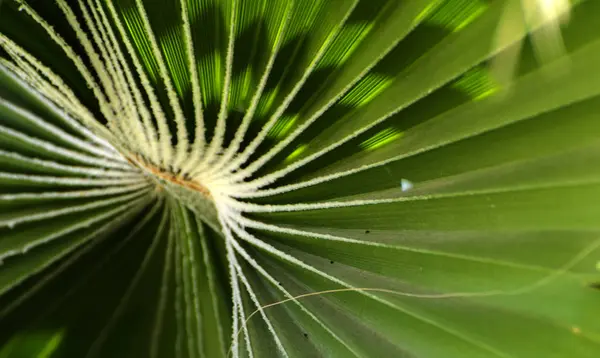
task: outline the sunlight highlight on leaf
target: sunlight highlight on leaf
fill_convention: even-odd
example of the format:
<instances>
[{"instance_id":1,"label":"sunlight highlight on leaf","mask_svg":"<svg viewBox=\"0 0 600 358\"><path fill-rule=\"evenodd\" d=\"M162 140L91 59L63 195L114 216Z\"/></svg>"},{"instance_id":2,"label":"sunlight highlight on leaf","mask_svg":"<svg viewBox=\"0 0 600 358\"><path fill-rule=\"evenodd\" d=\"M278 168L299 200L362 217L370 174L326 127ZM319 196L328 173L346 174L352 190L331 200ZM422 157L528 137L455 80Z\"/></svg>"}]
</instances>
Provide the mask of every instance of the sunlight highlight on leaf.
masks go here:
<instances>
[{"instance_id":1,"label":"sunlight highlight on leaf","mask_svg":"<svg viewBox=\"0 0 600 358\"><path fill-rule=\"evenodd\" d=\"M361 143L360 146L363 150L370 151L379 148L397 140L402 137L402 132L394 128L387 128L375 134L375 135Z\"/></svg>"},{"instance_id":2,"label":"sunlight highlight on leaf","mask_svg":"<svg viewBox=\"0 0 600 358\"><path fill-rule=\"evenodd\" d=\"M274 127L269 132L268 136L272 138L280 138L286 135L292 127L298 118L298 116L285 116L280 118Z\"/></svg>"},{"instance_id":3,"label":"sunlight highlight on leaf","mask_svg":"<svg viewBox=\"0 0 600 358\"><path fill-rule=\"evenodd\" d=\"M189 76L186 69L185 60L185 53L180 52L183 47L183 42L181 32L174 28L167 30L167 33L160 38L160 40L162 50L165 54L165 58L179 96L183 98L185 94L189 89L190 83Z\"/></svg>"},{"instance_id":4,"label":"sunlight highlight on leaf","mask_svg":"<svg viewBox=\"0 0 600 358\"><path fill-rule=\"evenodd\" d=\"M288 162L293 160L299 156L307 149L307 145L301 145L292 152L285 160L288 161Z\"/></svg>"},{"instance_id":5,"label":"sunlight highlight on leaf","mask_svg":"<svg viewBox=\"0 0 600 358\"><path fill-rule=\"evenodd\" d=\"M146 36L144 36L144 32L139 15L133 7L127 7L122 13L126 24L136 46L141 55L142 60L144 63L147 71L153 81L157 81L158 77L158 66L151 52L151 48Z\"/></svg>"},{"instance_id":6,"label":"sunlight highlight on leaf","mask_svg":"<svg viewBox=\"0 0 600 358\"><path fill-rule=\"evenodd\" d=\"M0 349L0 358L21 357L51 358L53 355L59 348L65 336L66 331L63 329L53 332L45 331L25 333L15 336Z\"/></svg>"},{"instance_id":7,"label":"sunlight highlight on leaf","mask_svg":"<svg viewBox=\"0 0 600 358\"><path fill-rule=\"evenodd\" d=\"M373 28L373 23L353 23L342 28L332 47L322 59L317 67L317 69L330 66L341 66L349 59L352 54L358 47Z\"/></svg>"},{"instance_id":8,"label":"sunlight highlight on leaf","mask_svg":"<svg viewBox=\"0 0 600 358\"><path fill-rule=\"evenodd\" d=\"M553 61L561 61L561 68L556 68L546 74L550 77L564 75L568 72L569 61L561 31L563 26L569 23L571 8L571 0L524 0L517 2L510 2L505 6L505 10L498 26L496 42L496 47L503 50L510 43L510 47L494 61L492 70L500 83L507 87L513 79L514 75L523 44L519 41L515 41L515 36L523 32L528 33L531 38L535 55L541 63L549 63Z\"/></svg>"},{"instance_id":9,"label":"sunlight highlight on leaf","mask_svg":"<svg viewBox=\"0 0 600 358\"><path fill-rule=\"evenodd\" d=\"M454 88L464 92L468 95L475 101L481 100L492 95L498 91L499 87L491 76L486 68L481 67L477 67L467 72L456 81L453 85Z\"/></svg>"},{"instance_id":10,"label":"sunlight highlight on leaf","mask_svg":"<svg viewBox=\"0 0 600 358\"><path fill-rule=\"evenodd\" d=\"M393 83L394 79L384 75L375 73L371 73L366 76L347 93L344 97L340 99L339 104L354 107L363 107L374 99Z\"/></svg>"},{"instance_id":11,"label":"sunlight highlight on leaf","mask_svg":"<svg viewBox=\"0 0 600 358\"><path fill-rule=\"evenodd\" d=\"M444 27L449 28L453 31L459 31L468 25L484 12L487 8L487 3L483 0L453 0L449 1L445 1L434 10L428 10L430 13L426 15L427 16L426 24L432 24Z\"/></svg>"}]
</instances>

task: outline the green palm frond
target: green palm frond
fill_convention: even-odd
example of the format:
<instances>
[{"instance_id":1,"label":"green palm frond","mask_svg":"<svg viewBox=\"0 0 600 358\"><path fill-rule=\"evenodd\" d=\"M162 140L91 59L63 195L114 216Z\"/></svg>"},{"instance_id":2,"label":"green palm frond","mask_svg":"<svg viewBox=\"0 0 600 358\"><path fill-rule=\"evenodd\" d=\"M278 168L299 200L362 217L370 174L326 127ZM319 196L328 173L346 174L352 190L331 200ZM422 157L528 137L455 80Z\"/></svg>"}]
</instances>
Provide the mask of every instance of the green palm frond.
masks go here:
<instances>
[{"instance_id":1,"label":"green palm frond","mask_svg":"<svg viewBox=\"0 0 600 358\"><path fill-rule=\"evenodd\" d=\"M600 21L600 2L591 0L38 0L0 0L0 358L95 357L410 357L595 358L600 356L600 144Z\"/></svg>"}]
</instances>

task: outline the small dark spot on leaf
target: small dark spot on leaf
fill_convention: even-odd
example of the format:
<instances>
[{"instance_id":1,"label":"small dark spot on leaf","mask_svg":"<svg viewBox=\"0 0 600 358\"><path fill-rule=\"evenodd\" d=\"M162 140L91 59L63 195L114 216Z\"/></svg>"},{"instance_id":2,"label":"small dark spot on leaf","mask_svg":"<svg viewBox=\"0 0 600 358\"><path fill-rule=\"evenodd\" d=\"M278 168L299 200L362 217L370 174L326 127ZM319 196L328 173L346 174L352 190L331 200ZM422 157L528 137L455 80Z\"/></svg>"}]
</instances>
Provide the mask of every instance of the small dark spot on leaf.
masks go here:
<instances>
[{"instance_id":1,"label":"small dark spot on leaf","mask_svg":"<svg viewBox=\"0 0 600 358\"><path fill-rule=\"evenodd\" d=\"M365 230L365 234L369 234L370 232L370 230Z\"/></svg>"},{"instance_id":2,"label":"small dark spot on leaf","mask_svg":"<svg viewBox=\"0 0 600 358\"><path fill-rule=\"evenodd\" d=\"M282 286L282 283L280 282L278 282L279 286Z\"/></svg>"},{"instance_id":3,"label":"small dark spot on leaf","mask_svg":"<svg viewBox=\"0 0 600 358\"><path fill-rule=\"evenodd\" d=\"M590 282L589 287L593 289L600 290L600 282L593 282L595 283L591 283Z\"/></svg>"},{"instance_id":4,"label":"small dark spot on leaf","mask_svg":"<svg viewBox=\"0 0 600 358\"><path fill-rule=\"evenodd\" d=\"M305 338L308 338L308 334L306 333L303 334Z\"/></svg>"},{"instance_id":5,"label":"small dark spot on leaf","mask_svg":"<svg viewBox=\"0 0 600 358\"><path fill-rule=\"evenodd\" d=\"M335 261L330 261L330 264L333 264L334 262Z\"/></svg>"}]
</instances>

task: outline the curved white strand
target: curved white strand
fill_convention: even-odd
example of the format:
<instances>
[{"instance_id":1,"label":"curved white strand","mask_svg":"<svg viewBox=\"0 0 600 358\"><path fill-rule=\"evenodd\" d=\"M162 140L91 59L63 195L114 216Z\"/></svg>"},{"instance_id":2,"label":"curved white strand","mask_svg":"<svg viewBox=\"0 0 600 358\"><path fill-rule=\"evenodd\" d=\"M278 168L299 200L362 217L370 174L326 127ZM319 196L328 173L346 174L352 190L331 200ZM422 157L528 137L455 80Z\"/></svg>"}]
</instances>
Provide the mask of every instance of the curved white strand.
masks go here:
<instances>
[{"instance_id":1,"label":"curved white strand","mask_svg":"<svg viewBox=\"0 0 600 358\"><path fill-rule=\"evenodd\" d=\"M244 240L254 246L262 249L279 258L315 274L342 287L351 289L359 294L370 298L380 303L433 326L445 332L491 352L497 353L493 348L486 345L482 345L477 341L463 335L454 329L432 319L409 310L390 301L365 290L359 290L354 286L342 280L328 274L262 241L251 234L240 228L230 221L229 223L234 232ZM498 292L482 292L477 293L472 293L472 295L491 295L498 294ZM424 298L430 296L408 293L404 293L403 296L420 297ZM468 296L470 293L454 293L451 297L457 297ZM431 298L442 298L447 296L437 295L431 295ZM502 356L502 354L496 354Z\"/></svg>"},{"instance_id":2,"label":"curved white strand","mask_svg":"<svg viewBox=\"0 0 600 358\"><path fill-rule=\"evenodd\" d=\"M238 253L255 269L272 284L281 291L289 299L295 302L301 310L309 316L316 322L334 338L357 356L361 356L354 350L342 339L309 310L296 300L292 294L290 293L282 286L253 258L247 252L237 241L232 241L233 246ZM228 207L224 207L220 210L227 219L226 221L231 225L235 225L240 230L244 230L235 224L241 216L232 211ZM259 311L263 316L264 314L260 306Z\"/></svg>"},{"instance_id":3,"label":"curved white strand","mask_svg":"<svg viewBox=\"0 0 600 358\"><path fill-rule=\"evenodd\" d=\"M299 308L316 322L333 337L358 357L361 356L354 350L341 338L308 309L301 304L298 300L294 299L293 295L277 282L277 280L271 275L238 243L234 241L233 245L237 252L256 270L275 287L279 289L286 297L294 302Z\"/></svg>"},{"instance_id":4,"label":"curved white strand","mask_svg":"<svg viewBox=\"0 0 600 358\"><path fill-rule=\"evenodd\" d=\"M285 357L289 357L289 356L278 335L270 320L261 308L261 302L260 302L248 280L244 274L242 268L236 258L234 264L239 276L249 295L256 308L260 310L260 314L268 328L268 330L274 338L276 345L280 353ZM246 322L246 318L242 316L242 322Z\"/></svg>"}]
</instances>

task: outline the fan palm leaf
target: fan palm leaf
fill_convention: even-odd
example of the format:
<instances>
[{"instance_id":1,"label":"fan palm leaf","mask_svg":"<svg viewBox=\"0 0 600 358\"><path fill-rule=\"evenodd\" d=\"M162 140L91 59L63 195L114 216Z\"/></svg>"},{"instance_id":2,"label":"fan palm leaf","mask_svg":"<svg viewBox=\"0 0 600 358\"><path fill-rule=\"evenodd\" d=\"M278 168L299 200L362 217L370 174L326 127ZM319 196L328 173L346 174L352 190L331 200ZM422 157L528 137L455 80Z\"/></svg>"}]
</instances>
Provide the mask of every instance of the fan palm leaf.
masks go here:
<instances>
[{"instance_id":1,"label":"fan palm leaf","mask_svg":"<svg viewBox=\"0 0 600 358\"><path fill-rule=\"evenodd\" d=\"M599 1L537 0L54 0L7 0L0 3L0 357L515 357L594 358L600 356L600 168L600 122L596 119L600 104L600 5Z\"/></svg>"}]
</instances>

